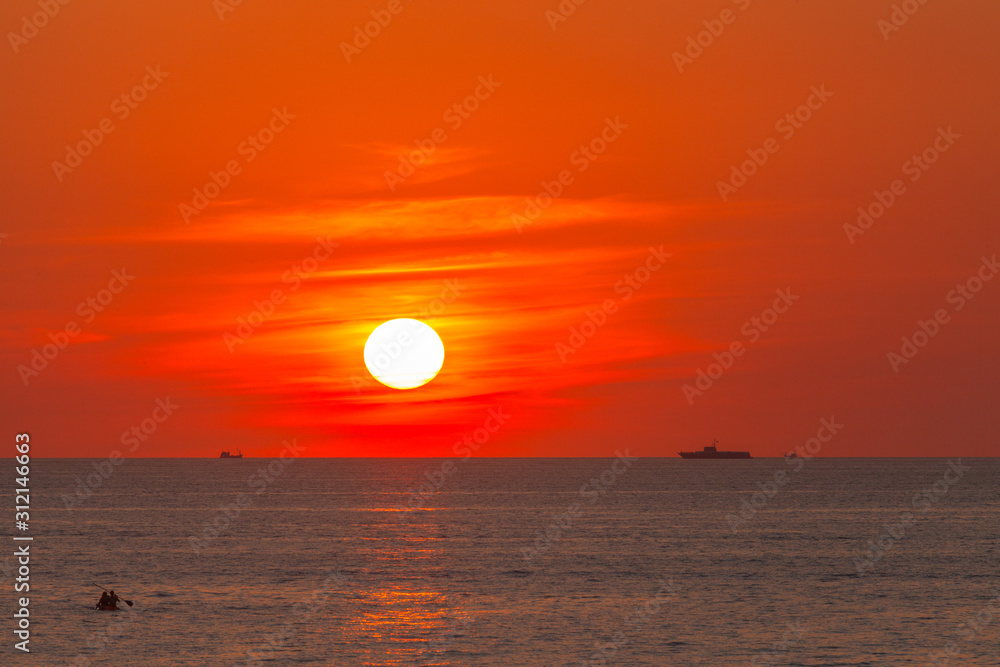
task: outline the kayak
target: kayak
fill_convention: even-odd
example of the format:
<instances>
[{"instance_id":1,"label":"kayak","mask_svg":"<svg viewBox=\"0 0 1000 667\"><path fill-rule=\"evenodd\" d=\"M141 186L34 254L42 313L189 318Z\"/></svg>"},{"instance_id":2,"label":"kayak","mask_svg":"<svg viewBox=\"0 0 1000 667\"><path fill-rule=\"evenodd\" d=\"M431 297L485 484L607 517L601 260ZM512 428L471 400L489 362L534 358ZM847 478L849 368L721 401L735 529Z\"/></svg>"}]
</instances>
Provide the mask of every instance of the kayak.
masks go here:
<instances>
[{"instance_id":1,"label":"kayak","mask_svg":"<svg viewBox=\"0 0 1000 667\"><path fill-rule=\"evenodd\" d=\"M95 605L95 610L110 611L117 611L120 609L115 605Z\"/></svg>"}]
</instances>

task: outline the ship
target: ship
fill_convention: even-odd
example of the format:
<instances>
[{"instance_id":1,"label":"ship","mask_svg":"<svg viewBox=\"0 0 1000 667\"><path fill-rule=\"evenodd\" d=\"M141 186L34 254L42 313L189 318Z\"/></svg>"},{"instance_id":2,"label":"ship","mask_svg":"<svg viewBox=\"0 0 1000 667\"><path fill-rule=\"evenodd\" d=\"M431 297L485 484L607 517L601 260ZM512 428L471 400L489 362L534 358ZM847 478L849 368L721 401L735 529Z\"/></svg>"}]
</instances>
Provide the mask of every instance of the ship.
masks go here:
<instances>
[{"instance_id":1,"label":"ship","mask_svg":"<svg viewBox=\"0 0 1000 667\"><path fill-rule=\"evenodd\" d=\"M232 454L228 451L224 451L220 453L220 458L224 459L233 458L242 459L243 457L242 453L239 449L237 454Z\"/></svg>"},{"instance_id":2,"label":"ship","mask_svg":"<svg viewBox=\"0 0 1000 667\"><path fill-rule=\"evenodd\" d=\"M705 447L701 452L678 452L681 457L687 459L749 459L753 457L746 451L721 451L717 449L718 440L713 439L713 444Z\"/></svg>"}]
</instances>

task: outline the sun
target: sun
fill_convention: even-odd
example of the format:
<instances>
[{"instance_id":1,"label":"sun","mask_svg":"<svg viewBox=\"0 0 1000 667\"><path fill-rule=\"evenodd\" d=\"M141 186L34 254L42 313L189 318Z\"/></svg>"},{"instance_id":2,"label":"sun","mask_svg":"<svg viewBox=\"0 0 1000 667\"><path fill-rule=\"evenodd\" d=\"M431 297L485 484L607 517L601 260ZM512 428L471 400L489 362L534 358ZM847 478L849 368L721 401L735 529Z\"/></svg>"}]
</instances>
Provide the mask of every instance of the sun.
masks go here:
<instances>
[{"instance_id":1,"label":"sun","mask_svg":"<svg viewBox=\"0 0 1000 667\"><path fill-rule=\"evenodd\" d=\"M385 322L374 329L367 339L364 350L364 361L371 375L383 384L396 389L411 389L424 385L434 378L441 369L444 359L444 347L439 335L428 325L416 319L402 318Z\"/></svg>"}]
</instances>

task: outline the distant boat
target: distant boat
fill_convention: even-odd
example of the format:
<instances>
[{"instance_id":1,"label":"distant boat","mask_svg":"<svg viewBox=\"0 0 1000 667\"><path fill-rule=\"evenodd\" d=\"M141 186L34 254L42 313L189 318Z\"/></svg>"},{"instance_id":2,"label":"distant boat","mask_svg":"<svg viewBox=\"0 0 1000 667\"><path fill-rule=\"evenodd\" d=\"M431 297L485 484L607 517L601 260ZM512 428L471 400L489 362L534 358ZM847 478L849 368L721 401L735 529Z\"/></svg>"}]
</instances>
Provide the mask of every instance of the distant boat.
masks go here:
<instances>
[{"instance_id":1,"label":"distant boat","mask_svg":"<svg viewBox=\"0 0 1000 667\"><path fill-rule=\"evenodd\" d=\"M785 454L785 459L797 458L797 453L793 451L794 452L789 452Z\"/></svg>"},{"instance_id":2,"label":"distant boat","mask_svg":"<svg viewBox=\"0 0 1000 667\"><path fill-rule=\"evenodd\" d=\"M689 459L749 459L753 457L746 451L719 451L716 446L719 442L713 438L713 444L705 447L701 452L678 452L682 458Z\"/></svg>"},{"instance_id":3,"label":"distant boat","mask_svg":"<svg viewBox=\"0 0 1000 667\"><path fill-rule=\"evenodd\" d=\"M239 449L237 454L232 454L228 451L224 451L220 453L220 458L226 459L230 458L239 459L243 458L242 452Z\"/></svg>"}]
</instances>

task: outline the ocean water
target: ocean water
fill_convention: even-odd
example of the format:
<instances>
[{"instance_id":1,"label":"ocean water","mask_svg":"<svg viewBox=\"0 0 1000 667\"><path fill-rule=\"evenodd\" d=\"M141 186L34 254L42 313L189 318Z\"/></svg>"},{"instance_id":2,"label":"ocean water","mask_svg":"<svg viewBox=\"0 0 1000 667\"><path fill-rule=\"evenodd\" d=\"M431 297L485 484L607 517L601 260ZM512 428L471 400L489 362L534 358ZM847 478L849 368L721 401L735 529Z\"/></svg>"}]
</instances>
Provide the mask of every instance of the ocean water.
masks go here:
<instances>
[{"instance_id":1,"label":"ocean water","mask_svg":"<svg viewBox=\"0 0 1000 667\"><path fill-rule=\"evenodd\" d=\"M86 498L73 494L99 461L42 459L31 464L31 655L18 654L7 630L2 664L262 665L1000 665L1000 459L851 459L704 461L673 459L297 459L280 467L271 460L136 459L123 462ZM92 610L100 594L94 583L113 588L136 606L117 613ZM6 555L4 588L10 592L12 556Z\"/></svg>"}]
</instances>

